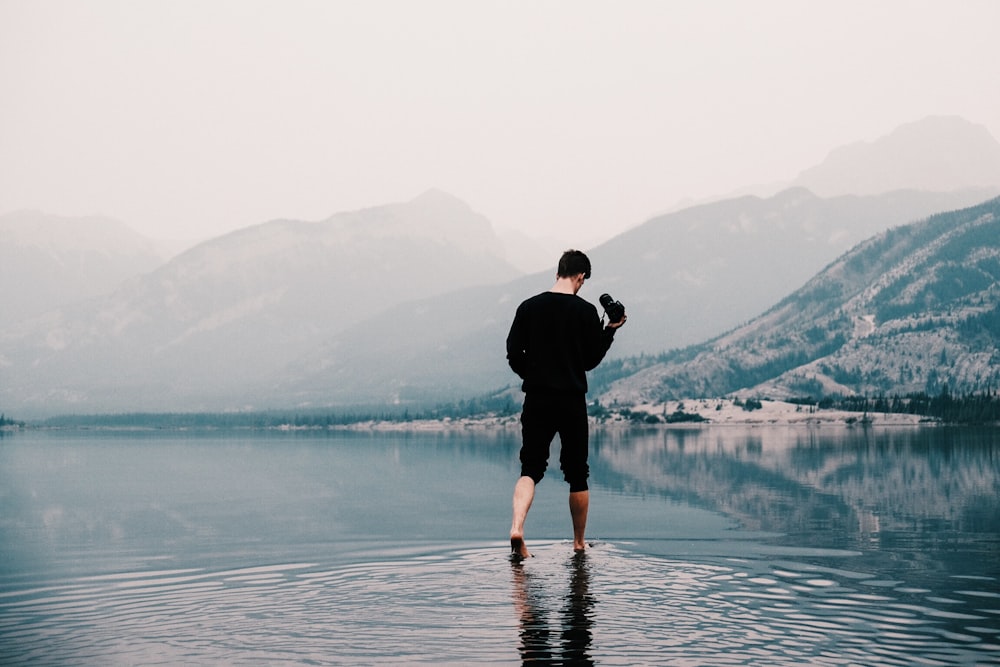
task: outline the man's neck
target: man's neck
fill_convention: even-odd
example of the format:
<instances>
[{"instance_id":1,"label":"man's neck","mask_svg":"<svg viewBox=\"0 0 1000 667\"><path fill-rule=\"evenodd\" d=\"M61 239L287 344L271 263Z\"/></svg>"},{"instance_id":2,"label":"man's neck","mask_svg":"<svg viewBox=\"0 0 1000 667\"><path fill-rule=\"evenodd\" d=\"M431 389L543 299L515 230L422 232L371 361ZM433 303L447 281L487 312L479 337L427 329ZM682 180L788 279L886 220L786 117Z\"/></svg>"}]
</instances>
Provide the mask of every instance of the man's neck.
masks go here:
<instances>
[{"instance_id":1,"label":"man's neck","mask_svg":"<svg viewBox=\"0 0 1000 667\"><path fill-rule=\"evenodd\" d=\"M549 290L550 292L575 295L579 290L580 285L579 285L575 276L571 277L558 277L553 287Z\"/></svg>"}]
</instances>

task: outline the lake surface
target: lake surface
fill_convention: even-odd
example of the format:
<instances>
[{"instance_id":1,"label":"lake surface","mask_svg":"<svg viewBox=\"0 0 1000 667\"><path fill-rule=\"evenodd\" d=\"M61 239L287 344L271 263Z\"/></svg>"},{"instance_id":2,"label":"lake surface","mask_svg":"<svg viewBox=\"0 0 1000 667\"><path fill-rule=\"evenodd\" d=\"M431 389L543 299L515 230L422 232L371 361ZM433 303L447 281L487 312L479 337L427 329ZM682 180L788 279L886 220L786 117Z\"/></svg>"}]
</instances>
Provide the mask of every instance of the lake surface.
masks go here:
<instances>
[{"instance_id":1,"label":"lake surface","mask_svg":"<svg viewBox=\"0 0 1000 667\"><path fill-rule=\"evenodd\" d=\"M997 429L724 426L684 430L615 431L592 434L591 549L579 556L572 551L566 486L556 469L541 483L526 527L534 557L518 565L509 561L510 498L517 471L517 433L196 433L26 432L0 437L0 665L352 664L837 665L1000 665L1000 438Z\"/></svg>"}]
</instances>

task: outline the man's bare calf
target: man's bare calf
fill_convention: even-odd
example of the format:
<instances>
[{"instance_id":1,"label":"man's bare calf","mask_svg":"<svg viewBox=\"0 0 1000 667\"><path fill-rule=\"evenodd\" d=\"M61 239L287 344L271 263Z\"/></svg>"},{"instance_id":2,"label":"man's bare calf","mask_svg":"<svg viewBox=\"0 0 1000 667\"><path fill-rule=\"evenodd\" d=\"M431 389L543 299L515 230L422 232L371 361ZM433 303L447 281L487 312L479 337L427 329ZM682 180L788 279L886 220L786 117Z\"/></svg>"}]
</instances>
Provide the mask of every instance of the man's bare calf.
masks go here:
<instances>
[{"instance_id":1,"label":"man's bare calf","mask_svg":"<svg viewBox=\"0 0 1000 667\"><path fill-rule=\"evenodd\" d=\"M515 486L513 498L513 515L510 533L511 551L512 557L522 559L531 557L524 540L524 523L532 503L535 491L535 482L529 476L521 476Z\"/></svg>"}]
</instances>

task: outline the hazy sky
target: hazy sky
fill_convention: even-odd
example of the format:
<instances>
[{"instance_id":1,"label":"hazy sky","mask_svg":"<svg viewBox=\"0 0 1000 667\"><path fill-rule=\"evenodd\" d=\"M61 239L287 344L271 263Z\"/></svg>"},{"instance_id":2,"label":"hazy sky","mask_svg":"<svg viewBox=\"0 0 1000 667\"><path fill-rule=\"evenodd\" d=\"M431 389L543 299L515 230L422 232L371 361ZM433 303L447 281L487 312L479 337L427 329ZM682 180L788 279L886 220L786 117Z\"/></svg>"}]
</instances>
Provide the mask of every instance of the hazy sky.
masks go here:
<instances>
[{"instance_id":1,"label":"hazy sky","mask_svg":"<svg viewBox=\"0 0 1000 667\"><path fill-rule=\"evenodd\" d=\"M934 114L960 115L1000 136L1000 3L994 0L676 1L412 0L376 1L232 0L0 0L0 212L29 207L63 215L107 214L157 238L202 238L278 217L318 220L340 211L408 200L433 186L452 193L491 219L497 228L515 228L583 241L610 236L686 199L719 195L752 184L791 179L842 144L875 139L900 125Z\"/></svg>"}]
</instances>

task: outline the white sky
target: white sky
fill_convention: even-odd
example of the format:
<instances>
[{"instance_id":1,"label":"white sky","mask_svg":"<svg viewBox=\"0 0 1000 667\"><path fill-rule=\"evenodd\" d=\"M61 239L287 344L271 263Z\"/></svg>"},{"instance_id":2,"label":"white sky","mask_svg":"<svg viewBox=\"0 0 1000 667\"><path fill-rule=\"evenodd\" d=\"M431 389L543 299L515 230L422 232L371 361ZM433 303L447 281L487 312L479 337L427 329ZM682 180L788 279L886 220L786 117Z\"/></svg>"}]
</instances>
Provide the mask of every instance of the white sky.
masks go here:
<instances>
[{"instance_id":1,"label":"white sky","mask_svg":"<svg viewBox=\"0 0 1000 667\"><path fill-rule=\"evenodd\" d=\"M686 199L719 195L748 185L791 179L841 145L875 139L902 124L935 114L959 115L1000 135L1000 3L995 0L738 0L728 1L360 0L348 2L291 0L0 0L0 213L27 207L65 215L108 214L157 239L206 237L278 217L318 220L340 211L404 201L434 186L461 198L499 227L553 234L569 241L606 238Z\"/></svg>"}]
</instances>

